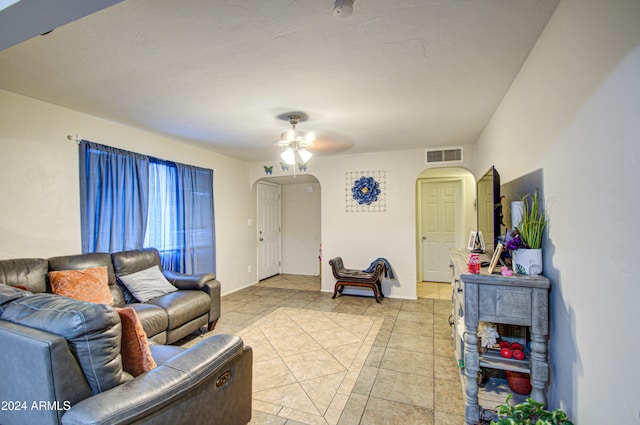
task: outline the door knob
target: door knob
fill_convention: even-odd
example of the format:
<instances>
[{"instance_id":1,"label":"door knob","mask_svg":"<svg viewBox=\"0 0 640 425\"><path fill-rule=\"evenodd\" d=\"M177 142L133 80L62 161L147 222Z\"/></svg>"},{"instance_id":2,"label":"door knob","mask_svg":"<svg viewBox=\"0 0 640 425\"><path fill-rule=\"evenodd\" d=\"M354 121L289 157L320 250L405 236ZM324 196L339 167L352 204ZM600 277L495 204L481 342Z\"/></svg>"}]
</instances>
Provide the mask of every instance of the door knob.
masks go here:
<instances>
[{"instance_id":1,"label":"door knob","mask_svg":"<svg viewBox=\"0 0 640 425\"><path fill-rule=\"evenodd\" d=\"M422 240L427 240L427 237L426 236L422 236Z\"/></svg>"},{"instance_id":2,"label":"door knob","mask_svg":"<svg viewBox=\"0 0 640 425\"><path fill-rule=\"evenodd\" d=\"M263 239L264 238L259 238L259 242L260 240L262 243Z\"/></svg>"}]
</instances>

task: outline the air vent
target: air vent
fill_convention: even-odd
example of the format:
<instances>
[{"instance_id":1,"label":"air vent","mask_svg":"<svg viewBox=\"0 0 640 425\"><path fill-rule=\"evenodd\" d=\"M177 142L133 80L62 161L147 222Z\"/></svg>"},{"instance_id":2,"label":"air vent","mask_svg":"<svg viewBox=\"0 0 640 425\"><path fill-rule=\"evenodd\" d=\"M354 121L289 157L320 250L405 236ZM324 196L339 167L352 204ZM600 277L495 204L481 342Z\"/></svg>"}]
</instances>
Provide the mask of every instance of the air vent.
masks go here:
<instances>
[{"instance_id":1,"label":"air vent","mask_svg":"<svg viewBox=\"0 0 640 425\"><path fill-rule=\"evenodd\" d=\"M463 152L462 147L455 147L457 148L435 149L431 149L425 150L425 163L429 164L433 163L454 162L462 162L463 158Z\"/></svg>"}]
</instances>

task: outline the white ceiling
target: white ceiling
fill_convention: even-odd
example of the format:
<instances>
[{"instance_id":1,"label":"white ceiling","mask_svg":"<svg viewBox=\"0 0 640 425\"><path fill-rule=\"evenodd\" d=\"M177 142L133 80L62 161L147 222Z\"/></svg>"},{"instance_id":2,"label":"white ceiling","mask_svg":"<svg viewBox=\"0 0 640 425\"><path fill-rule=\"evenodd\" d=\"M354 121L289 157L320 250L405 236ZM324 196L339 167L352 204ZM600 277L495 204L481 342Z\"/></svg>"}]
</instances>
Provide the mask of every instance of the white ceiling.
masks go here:
<instances>
[{"instance_id":1,"label":"white ceiling","mask_svg":"<svg viewBox=\"0 0 640 425\"><path fill-rule=\"evenodd\" d=\"M290 111L303 111L309 118L297 126L301 130L314 130L319 139L311 150L320 155L452 146L474 143L495 110L556 7L559 0L355 0L353 16L340 19L332 15L333 0L126 0L57 28L49 34L32 38L0 51L0 88L176 139L201 144L223 154L251 161L276 160L281 149L272 146L282 131L291 127L283 118ZM21 1L40 10L46 3L60 11L60 2ZM86 2L66 0L63 9L74 15L74 4ZM24 26L37 25L26 16L20 18ZM0 13L1 19L13 6ZM91 141L91 134L80 134Z\"/></svg>"}]
</instances>

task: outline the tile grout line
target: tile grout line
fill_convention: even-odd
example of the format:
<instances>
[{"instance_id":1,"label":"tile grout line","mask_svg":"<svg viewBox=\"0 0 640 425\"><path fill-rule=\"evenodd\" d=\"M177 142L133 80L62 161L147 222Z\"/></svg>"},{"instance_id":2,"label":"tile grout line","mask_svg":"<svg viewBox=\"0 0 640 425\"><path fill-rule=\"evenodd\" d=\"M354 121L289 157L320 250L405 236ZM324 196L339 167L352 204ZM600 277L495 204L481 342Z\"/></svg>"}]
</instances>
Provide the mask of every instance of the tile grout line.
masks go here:
<instances>
[{"instance_id":1,"label":"tile grout line","mask_svg":"<svg viewBox=\"0 0 640 425\"><path fill-rule=\"evenodd\" d=\"M324 293L313 292L294 289L280 289L270 292L264 290L273 288L260 286L260 291L243 292L252 297L256 295L275 298L285 295L290 304L302 310L307 310L315 314L319 312L328 312L382 319L377 335L370 348L367 356L363 359L359 375L363 373L364 368L371 368L371 376L366 378L372 382L365 395L353 393L353 389L344 403L341 414L337 419L339 425L368 424L382 420L389 424L396 423L392 416L379 409L392 409L395 402L401 410L418 418L423 417L427 423L444 424L463 422L464 413L457 396L441 405L441 410L437 411L435 387L442 391L442 383L450 381L456 383L448 365L444 369L440 369L436 380L437 355L444 352L444 340L449 335L437 321L445 320L450 304L445 285L445 296L436 292L431 299L420 298L414 301L404 300L384 306L373 305L355 297L342 297L331 302ZM388 355L393 336L399 334L424 336L432 342L426 352L422 349L410 349L409 352L422 352L429 355L430 371L417 375L429 377L432 400L429 404L433 408L420 411L411 410L423 404L415 404L407 398L392 396L390 401L373 396L372 390L377 381L385 359ZM416 325L408 323L409 328L403 328L399 322L416 314L425 316L421 321L415 321ZM383 369L395 372L393 362ZM252 425L266 423L256 417ZM336 394L333 394L328 410L335 400ZM245 327L251 324L251 320L243 322ZM242 296L234 299L242 303ZM331 418L330 425L334 423L337 418ZM420 326L426 326L425 331L420 331ZM397 371L405 371L409 369L403 368ZM296 421L290 419L289 425ZM375 358L370 357L375 351ZM349 417L349 409L353 416ZM305 292L310 295L301 295Z\"/></svg>"},{"instance_id":2,"label":"tile grout line","mask_svg":"<svg viewBox=\"0 0 640 425\"><path fill-rule=\"evenodd\" d=\"M301 383L306 382L299 379L284 360L281 354L273 344L271 340L259 326L263 324L269 319L264 317L249 325L246 329L255 328L263 335L280 360L291 374L307 397L312 403L323 419L327 421L325 417L329 411L342 385L362 349L365 345L368 339L372 339L372 334L377 334L384 320L383 318L367 317L370 325L366 336L362 339L350 332L348 333L360 341L359 350L348 368L345 367L345 374L338 388L327 405L327 409L323 411ZM297 326L302 330L304 334L318 343L322 350L332 357L338 363L345 366L315 338L290 314L294 310L299 310L303 311L305 309L293 309L285 307L281 307L272 313L275 313L279 311L288 317L289 321ZM337 321L327 315L326 312L321 312L324 317L333 321L338 326L344 329ZM289 418L279 415L286 406L281 406L276 416L289 420ZM349 397L353 392L353 384L349 390L349 394L341 394ZM339 313L331 313L332 315L343 316L350 316ZM369 345L369 353L373 345L373 340ZM342 414L346 406L346 402L340 413ZM288 409L295 410L299 410L289 406ZM321 376L328 376L333 374L331 374Z\"/></svg>"}]
</instances>

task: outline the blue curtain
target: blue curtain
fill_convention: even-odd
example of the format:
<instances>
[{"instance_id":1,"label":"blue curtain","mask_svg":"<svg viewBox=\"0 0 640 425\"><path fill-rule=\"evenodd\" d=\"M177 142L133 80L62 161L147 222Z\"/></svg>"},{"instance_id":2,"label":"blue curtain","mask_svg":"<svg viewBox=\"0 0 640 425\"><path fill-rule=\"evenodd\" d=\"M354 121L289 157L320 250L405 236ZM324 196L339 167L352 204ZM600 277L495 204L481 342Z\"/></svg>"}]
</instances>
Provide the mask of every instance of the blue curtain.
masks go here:
<instances>
[{"instance_id":1,"label":"blue curtain","mask_svg":"<svg viewBox=\"0 0 640 425\"><path fill-rule=\"evenodd\" d=\"M187 273L204 273L216 271L215 256L215 227L213 205L213 170L167 161L97 144L83 140L80 145L80 165L81 209L83 252L109 252L150 247L158 249L164 269Z\"/></svg>"},{"instance_id":2,"label":"blue curtain","mask_svg":"<svg viewBox=\"0 0 640 425\"><path fill-rule=\"evenodd\" d=\"M147 156L82 140L79 146L80 152L80 183L82 252L110 252L141 248L145 235L148 207L149 161Z\"/></svg>"},{"instance_id":3,"label":"blue curtain","mask_svg":"<svg viewBox=\"0 0 640 425\"><path fill-rule=\"evenodd\" d=\"M152 158L150 164L149 217L144 245L158 248L163 268L186 273L196 273L215 272L213 192L213 170Z\"/></svg>"},{"instance_id":4,"label":"blue curtain","mask_svg":"<svg viewBox=\"0 0 640 425\"><path fill-rule=\"evenodd\" d=\"M180 256L182 262L180 270L186 273L200 273L211 271L215 273L216 269L214 250L215 236L213 190L213 170L181 164L176 164L177 169L178 205L177 219L181 221L181 228L185 230L183 233L184 241L182 245L184 251Z\"/></svg>"}]
</instances>

